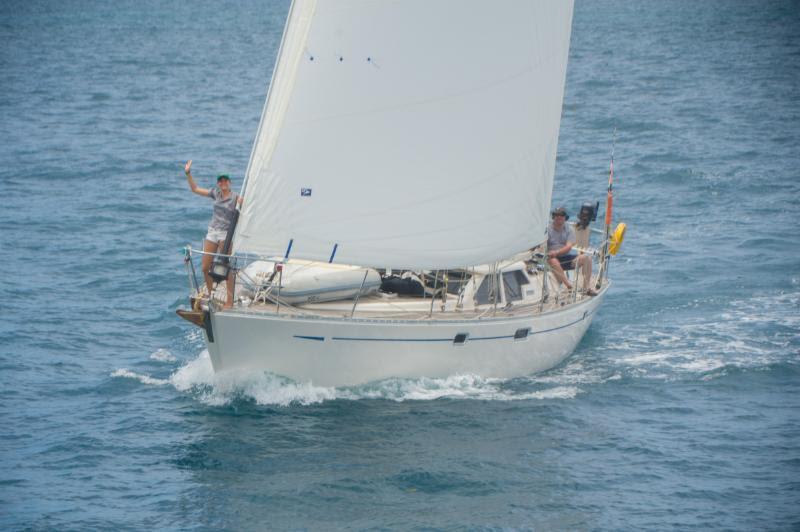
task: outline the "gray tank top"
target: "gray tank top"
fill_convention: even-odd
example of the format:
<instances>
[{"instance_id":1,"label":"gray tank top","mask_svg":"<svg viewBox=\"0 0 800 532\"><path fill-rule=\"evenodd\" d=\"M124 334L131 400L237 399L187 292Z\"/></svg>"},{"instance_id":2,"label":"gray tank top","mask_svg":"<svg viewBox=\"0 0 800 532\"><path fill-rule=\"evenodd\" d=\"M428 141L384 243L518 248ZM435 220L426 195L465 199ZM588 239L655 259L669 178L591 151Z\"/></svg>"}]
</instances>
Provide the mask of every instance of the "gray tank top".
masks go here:
<instances>
[{"instance_id":1,"label":"gray tank top","mask_svg":"<svg viewBox=\"0 0 800 532\"><path fill-rule=\"evenodd\" d=\"M217 186L209 191L209 197L214 200L213 215L209 225L209 230L226 231L229 229L238 196L235 192L231 192L227 199L223 199L221 191Z\"/></svg>"}]
</instances>

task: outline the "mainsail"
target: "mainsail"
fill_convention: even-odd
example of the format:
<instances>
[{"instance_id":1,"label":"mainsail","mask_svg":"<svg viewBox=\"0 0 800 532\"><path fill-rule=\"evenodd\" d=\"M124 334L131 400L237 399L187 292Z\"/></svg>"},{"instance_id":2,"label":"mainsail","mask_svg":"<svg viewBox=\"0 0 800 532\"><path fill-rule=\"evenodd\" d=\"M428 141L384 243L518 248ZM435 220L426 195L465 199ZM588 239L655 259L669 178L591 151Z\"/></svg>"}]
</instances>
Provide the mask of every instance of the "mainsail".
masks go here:
<instances>
[{"instance_id":1,"label":"mainsail","mask_svg":"<svg viewBox=\"0 0 800 532\"><path fill-rule=\"evenodd\" d=\"M549 212L570 37L573 2L566 0L504 0L495 2L455 0L295 0L292 6L269 93L247 171L243 193L245 201L233 242L233 252L273 257L280 256L369 266L417 269L443 269L490 263L541 243Z\"/></svg>"}]
</instances>

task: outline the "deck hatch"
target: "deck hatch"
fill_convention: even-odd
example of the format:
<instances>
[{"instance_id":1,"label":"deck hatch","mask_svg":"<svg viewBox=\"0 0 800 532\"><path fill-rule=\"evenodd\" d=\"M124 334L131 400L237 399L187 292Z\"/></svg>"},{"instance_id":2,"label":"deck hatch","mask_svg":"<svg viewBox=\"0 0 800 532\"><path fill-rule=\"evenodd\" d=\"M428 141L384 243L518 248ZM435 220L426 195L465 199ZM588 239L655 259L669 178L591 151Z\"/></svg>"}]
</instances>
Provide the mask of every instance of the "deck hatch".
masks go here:
<instances>
[{"instance_id":1,"label":"deck hatch","mask_svg":"<svg viewBox=\"0 0 800 532\"><path fill-rule=\"evenodd\" d=\"M455 335L453 342L454 345L464 345L468 337L468 333L459 333Z\"/></svg>"}]
</instances>

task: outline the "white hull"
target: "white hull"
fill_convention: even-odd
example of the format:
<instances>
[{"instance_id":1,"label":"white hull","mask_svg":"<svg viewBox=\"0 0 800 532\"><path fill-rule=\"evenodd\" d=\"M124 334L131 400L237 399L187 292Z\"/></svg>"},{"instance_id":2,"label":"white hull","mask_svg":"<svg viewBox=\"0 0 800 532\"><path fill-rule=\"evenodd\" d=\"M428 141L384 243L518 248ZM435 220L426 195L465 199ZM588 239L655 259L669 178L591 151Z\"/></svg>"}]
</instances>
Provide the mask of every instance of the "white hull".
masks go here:
<instances>
[{"instance_id":1,"label":"white hull","mask_svg":"<svg viewBox=\"0 0 800 532\"><path fill-rule=\"evenodd\" d=\"M320 317L233 310L210 313L213 341L205 334L215 372L242 369L272 372L302 382L308 381L321 386L348 386L389 378L445 377L456 374L475 374L487 377L508 378L543 371L558 365L571 354L587 330L607 290L607 285L597 297L587 298L549 312L524 314L518 310L511 316L463 320L404 320ZM455 345L454 340L460 333L469 335L463 345ZM514 339L515 332L531 328L525 339Z\"/></svg>"}]
</instances>

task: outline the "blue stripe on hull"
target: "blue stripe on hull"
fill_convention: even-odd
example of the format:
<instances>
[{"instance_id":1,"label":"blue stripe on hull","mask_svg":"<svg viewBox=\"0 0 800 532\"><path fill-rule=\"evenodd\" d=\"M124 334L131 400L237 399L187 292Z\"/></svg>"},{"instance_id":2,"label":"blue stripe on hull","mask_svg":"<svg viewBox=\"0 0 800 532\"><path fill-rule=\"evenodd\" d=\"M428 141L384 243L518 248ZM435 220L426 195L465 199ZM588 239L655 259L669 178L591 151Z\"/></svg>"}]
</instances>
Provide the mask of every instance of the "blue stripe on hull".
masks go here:
<instances>
[{"instance_id":1,"label":"blue stripe on hull","mask_svg":"<svg viewBox=\"0 0 800 532\"><path fill-rule=\"evenodd\" d=\"M359 341L382 342L453 342L455 338L382 338L336 337L330 337L334 341ZM567 324L549 329L537 331L531 330L527 336L541 334L558 330L574 325L582 321L591 314L587 311L581 318ZM476 337L468 336L467 341L493 340L502 339L515 339L515 334L496 336L484 337ZM294 338L324 341L325 337L295 335Z\"/></svg>"},{"instance_id":2,"label":"blue stripe on hull","mask_svg":"<svg viewBox=\"0 0 800 532\"><path fill-rule=\"evenodd\" d=\"M453 338L425 339L387 338L367 338L345 337L332 337L332 340L345 341L365 341L388 342L452 342Z\"/></svg>"},{"instance_id":3,"label":"blue stripe on hull","mask_svg":"<svg viewBox=\"0 0 800 532\"><path fill-rule=\"evenodd\" d=\"M319 341L324 341L325 337L312 336L294 335L294 338L305 339Z\"/></svg>"}]
</instances>

